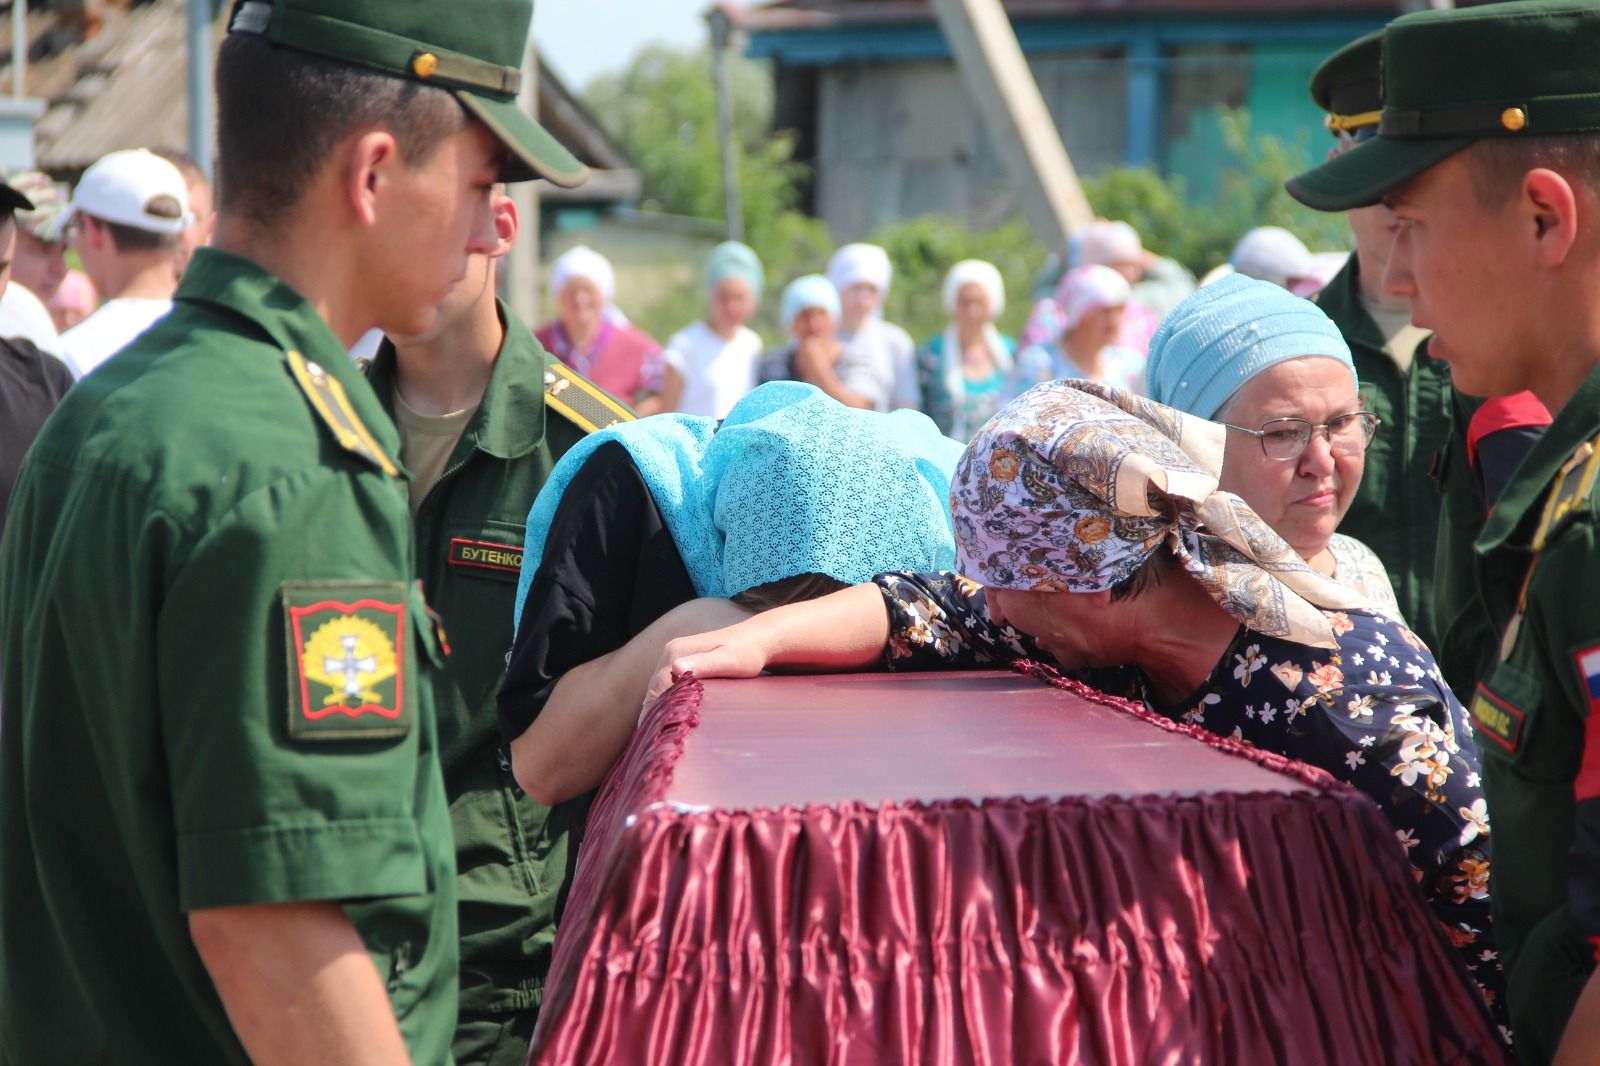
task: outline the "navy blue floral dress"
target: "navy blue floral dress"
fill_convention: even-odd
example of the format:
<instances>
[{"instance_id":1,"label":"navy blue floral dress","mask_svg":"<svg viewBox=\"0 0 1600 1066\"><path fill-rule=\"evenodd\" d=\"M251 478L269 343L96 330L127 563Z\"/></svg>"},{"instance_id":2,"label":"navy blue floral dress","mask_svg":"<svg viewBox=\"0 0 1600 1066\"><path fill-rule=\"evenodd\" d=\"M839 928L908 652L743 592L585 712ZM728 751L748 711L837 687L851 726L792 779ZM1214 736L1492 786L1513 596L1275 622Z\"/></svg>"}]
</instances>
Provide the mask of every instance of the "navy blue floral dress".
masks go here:
<instances>
[{"instance_id":1,"label":"navy blue floral dress","mask_svg":"<svg viewBox=\"0 0 1600 1066\"><path fill-rule=\"evenodd\" d=\"M1335 652L1262 635L1242 627L1209 677L1179 705L1151 708L1166 716L1315 766L1371 796L1388 818L1423 891L1497 1019L1504 1027L1502 970L1490 927L1490 829L1469 718L1444 682L1430 650L1407 627L1383 615L1358 611L1326 611L1340 646ZM989 620L982 586L956 574L884 574L875 579L885 597L891 624L885 664L894 671L1006 664L1018 658L1050 660L1029 638ZM1149 702L1137 670L1098 672L1088 680L1104 691Z\"/></svg>"}]
</instances>

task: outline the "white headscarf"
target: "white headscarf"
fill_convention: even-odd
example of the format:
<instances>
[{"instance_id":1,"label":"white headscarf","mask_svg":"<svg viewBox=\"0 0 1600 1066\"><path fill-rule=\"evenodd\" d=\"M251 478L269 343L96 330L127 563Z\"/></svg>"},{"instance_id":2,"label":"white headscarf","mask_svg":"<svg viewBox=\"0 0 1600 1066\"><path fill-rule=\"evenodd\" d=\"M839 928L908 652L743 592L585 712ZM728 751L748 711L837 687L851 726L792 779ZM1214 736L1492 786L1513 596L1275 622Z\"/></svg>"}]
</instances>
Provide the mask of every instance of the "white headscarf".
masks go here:
<instances>
[{"instance_id":1,"label":"white headscarf","mask_svg":"<svg viewBox=\"0 0 1600 1066\"><path fill-rule=\"evenodd\" d=\"M1250 231L1242 237L1231 253L1229 262L1238 273L1286 288L1294 280L1303 278L1312 273L1313 265L1311 254L1305 245L1294 235L1281 227L1263 226Z\"/></svg>"},{"instance_id":2,"label":"white headscarf","mask_svg":"<svg viewBox=\"0 0 1600 1066\"><path fill-rule=\"evenodd\" d=\"M942 298L946 312L952 316L962 288L969 284L979 285L986 292L990 307L990 321L984 327L984 341L998 371L1009 379L1014 370L1014 357L992 322L1003 310L1005 297L1003 279L994 264L979 260L963 260L954 265L946 275L942 288ZM966 379L962 358L962 347L956 328L952 322L943 333L941 378L952 403L952 436L964 440L979 427L966 425L964 414Z\"/></svg>"},{"instance_id":3,"label":"white headscarf","mask_svg":"<svg viewBox=\"0 0 1600 1066\"><path fill-rule=\"evenodd\" d=\"M1139 262L1143 257L1143 247L1138 232L1127 222L1097 220L1084 227L1075 237L1073 244L1074 254L1071 258L1072 266L1093 265L1113 266L1124 263Z\"/></svg>"},{"instance_id":4,"label":"white headscarf","mask_svg":"<svg viewBox=\"0 0 1600 1066\"><path fill-rule=\"evenodd\" d=\"M878 289L881 297L887 298L892 278L892 268L888 255L882 247L863 243L851 243L840 248L832 255L825 274L841 294L851 285L860 282L870 283Z\"/></svg>"},{"instance_id":5,"label":"white headscarf","mask_svg":"<svg viewBox=\"0 0 1600 1066\"><path fill-rule=\"evenodd\" d=\"M961 288L969 284L979 285L985 292L988 298L991 319L997 318L1004 311L1005 297L1003 280L999 271L993 264L982 260L968 259L956 263L948 272L942 285L942 301L947 314L953 315Z\"/></svg>"},{"instance_id":6,"label":"white headscarf","mask_svg":"<svg viewBox=\"0 0 1600 1066\"><path fill-rule=\"evenodd\" d=\"M551 269L551 298L558 298L565 285L574 278L584 278L594 283L599 288L606 306L613 302L615 294L615 276L612 266L605 257L587 246L579 244L556 259Z\"/></svg>"}]
</instances>

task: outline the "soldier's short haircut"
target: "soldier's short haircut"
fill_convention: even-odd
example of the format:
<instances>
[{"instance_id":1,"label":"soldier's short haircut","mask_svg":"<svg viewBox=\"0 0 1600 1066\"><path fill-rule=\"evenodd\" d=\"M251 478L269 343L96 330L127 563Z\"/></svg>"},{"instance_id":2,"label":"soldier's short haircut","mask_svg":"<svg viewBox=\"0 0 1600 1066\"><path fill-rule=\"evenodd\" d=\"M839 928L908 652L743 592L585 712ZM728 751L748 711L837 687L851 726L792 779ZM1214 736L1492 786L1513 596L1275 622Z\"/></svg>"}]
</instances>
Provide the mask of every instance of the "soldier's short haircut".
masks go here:
<instances>
[{"instance_id":1,"label":"soldier's short haircut","mask_svg":"<svg viewBox=\"0 0 1600 1066\"><path fill-rule=\"evenodd\" d=\"M348 135L367 127L381 127L394 135L403 159L411 166L424 161L445 141L466 126L467 115L460 105L446 90L270 44L258 35L234 32L220 46L216 73L218 154L216 169L219 207L267 226L295 205L334 147Z\"/></svg>"},{"instance_id":2,"label":"soldier's short haircut","mask_svg":"<svg viewBox=\"0 0 1600 1066\"><path fill-rule=\"evenodd\" d=\"M1526 138L1500 137L1481 138L1467 149L1470 174L1475 194L1483 207L1498 207L1519 190L1524 176L1529 170L1543 168L1554 170L1576 185L1600 186L1600 133L1534 135Z\"/></svg>"}]
</instances>

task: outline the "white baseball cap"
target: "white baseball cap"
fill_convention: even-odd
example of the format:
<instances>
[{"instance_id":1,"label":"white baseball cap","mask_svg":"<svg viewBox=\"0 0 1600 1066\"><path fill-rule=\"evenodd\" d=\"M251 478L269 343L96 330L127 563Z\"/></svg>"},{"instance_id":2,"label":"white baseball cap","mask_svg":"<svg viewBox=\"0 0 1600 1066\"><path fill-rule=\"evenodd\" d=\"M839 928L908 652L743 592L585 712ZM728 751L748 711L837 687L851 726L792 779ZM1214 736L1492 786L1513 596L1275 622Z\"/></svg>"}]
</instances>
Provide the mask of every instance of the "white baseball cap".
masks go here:
<instances>
[{"instance_id":1,"label":"white baseball cap","mask_svg":"<svg viewBox=\"0 0 1600 1066\"><path fill-rule=\"evenodd\" d=\"M62 221L63 226L82 212L98 219L160 234L177 234L194 221L188 207L187 184L182 174L173 164L144 148L111 152L99 159L84 172L75 189ZM173 198L180 209L177 217L153 213L149 209L162 197Z\"/></svg>"}]
</instances>

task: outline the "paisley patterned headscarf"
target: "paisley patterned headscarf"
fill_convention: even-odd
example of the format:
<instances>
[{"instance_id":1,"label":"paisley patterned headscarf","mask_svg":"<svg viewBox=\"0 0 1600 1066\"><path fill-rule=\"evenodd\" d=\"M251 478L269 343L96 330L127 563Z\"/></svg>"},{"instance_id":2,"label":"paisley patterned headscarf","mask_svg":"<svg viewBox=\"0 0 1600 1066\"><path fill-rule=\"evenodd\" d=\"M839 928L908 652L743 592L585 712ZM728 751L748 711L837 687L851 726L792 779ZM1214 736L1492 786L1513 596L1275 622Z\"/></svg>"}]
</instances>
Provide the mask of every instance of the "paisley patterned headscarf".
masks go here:
<instances>
[{"instance_id":1,"label":"paisley patterned headscarf","mask_svg":"<svg viewBox=\"0 0 1600 1066\"><path fill-rule=\"evenodd\" d=\"M952 486L952 511L960 572L985 585L1009 589L1090 592L1108 590L1130 576L1159 548L1168 548L1226 612L1255 631L1318 647L1337 647L1330 624L1319 608L1346 609L1370 606L1360 595L1317 573L1237 496L1217 490L1225 442L1224 428L1118 389L1087 381L1055 381L1036 386L1013 401L980 430L960 460Z\"/></svg>"}]
</instances>

